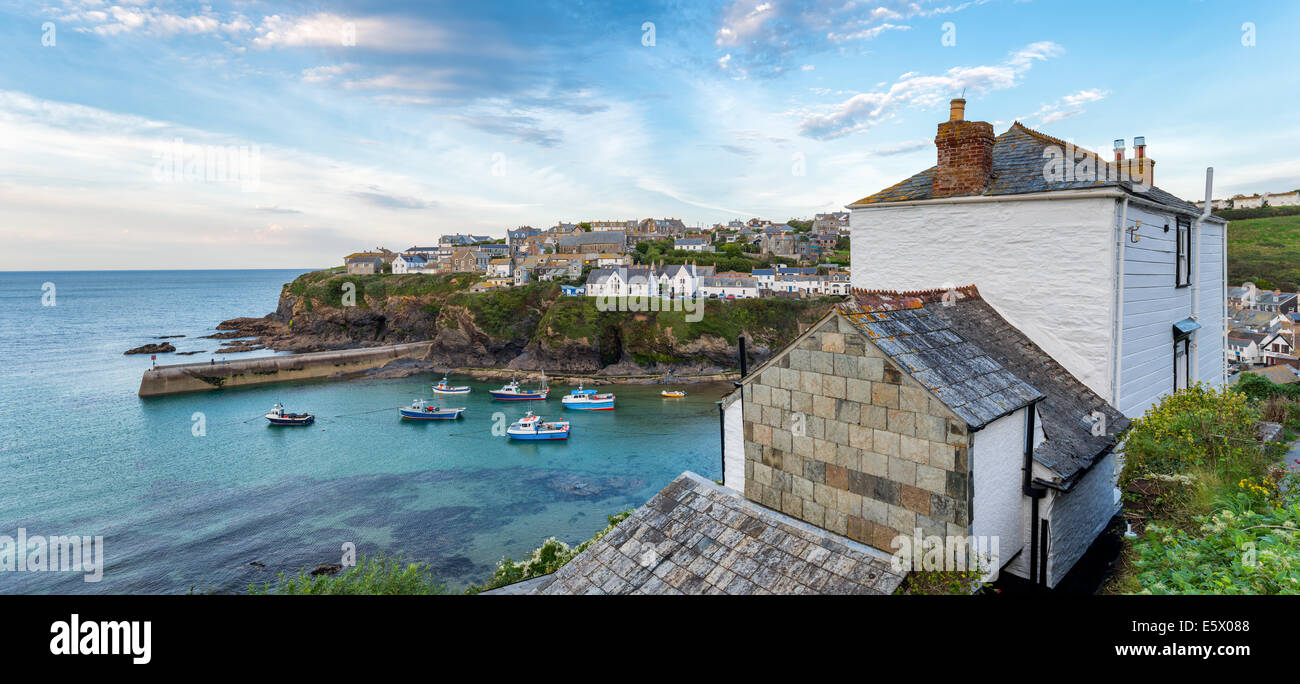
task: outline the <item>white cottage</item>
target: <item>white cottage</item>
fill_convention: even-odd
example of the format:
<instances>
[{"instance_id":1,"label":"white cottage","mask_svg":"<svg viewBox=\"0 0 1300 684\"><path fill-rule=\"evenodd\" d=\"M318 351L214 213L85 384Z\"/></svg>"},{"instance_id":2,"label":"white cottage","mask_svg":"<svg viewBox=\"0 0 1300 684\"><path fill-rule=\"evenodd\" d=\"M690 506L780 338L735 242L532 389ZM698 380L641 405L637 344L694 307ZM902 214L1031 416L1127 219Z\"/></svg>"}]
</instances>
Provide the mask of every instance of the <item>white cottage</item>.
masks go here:
<instances>
[{"instance_id":1,"label":"white cottage","mask_svg":"<svg viewBox=\"0 0 1300 684\"><path fill-rule=\"evenodd\" d=\"M964 120L964 100L953 100L950 119L937 127L938 165L851 204L852 285L856 288L920 289L939 283L975 283L991 305L1094 391L1131 417L1140 415L1164 394L1193 381L1226 383L1226 221L1153 186L1154 164L1140 143L1134 159L1125 159L1121 140L1113 162L1017 123L995 138L991 124ZM1115 179L1117 168L1137 174L1132 180Z\"/></svg>"}]
</instances>

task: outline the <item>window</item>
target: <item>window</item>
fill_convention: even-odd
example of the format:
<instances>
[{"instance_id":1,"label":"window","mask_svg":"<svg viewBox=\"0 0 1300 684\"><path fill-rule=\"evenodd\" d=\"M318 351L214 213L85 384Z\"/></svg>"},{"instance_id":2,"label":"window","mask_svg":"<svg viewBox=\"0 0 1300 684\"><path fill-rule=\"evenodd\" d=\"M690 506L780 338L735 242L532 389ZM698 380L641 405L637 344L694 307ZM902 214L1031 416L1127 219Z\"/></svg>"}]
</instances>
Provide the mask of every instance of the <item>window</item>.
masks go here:
<instances>
[{"instance_id":1,"label":"window","mask_svg":"<svg viewBox=\"0 0 1300 684\"><path fill-rule=\"evenodd\" d=\"M1191 281L1191 225L1188 219L1179 216L1177 220L1176 243L1176 287L1184 287L1189 285Z\"/></svg>"}]
</instances>

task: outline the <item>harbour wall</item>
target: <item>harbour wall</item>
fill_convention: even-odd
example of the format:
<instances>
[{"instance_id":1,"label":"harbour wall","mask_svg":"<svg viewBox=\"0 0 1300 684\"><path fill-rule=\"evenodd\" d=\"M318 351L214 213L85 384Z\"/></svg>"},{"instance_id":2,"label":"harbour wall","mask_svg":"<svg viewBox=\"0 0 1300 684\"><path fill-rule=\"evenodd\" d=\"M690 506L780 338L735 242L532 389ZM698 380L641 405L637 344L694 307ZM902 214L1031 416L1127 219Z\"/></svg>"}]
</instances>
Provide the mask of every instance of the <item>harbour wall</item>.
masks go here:
<instances>
[{"instance_id":1,"label":"harbour wall","mask_svg":"<svg viewBox=\"0 0 1300 684\"><path fill-rule=\"evenodd\" d=\"M145 371L138 391L139 397L147 397L257 385L277 382L342 376L378 368L398 359L409 358L424 359L429 355L432 342L419 342L388 346L306 353L229 361L221 364L197 363L158 366Z\"/></svg>"}]
</instances>

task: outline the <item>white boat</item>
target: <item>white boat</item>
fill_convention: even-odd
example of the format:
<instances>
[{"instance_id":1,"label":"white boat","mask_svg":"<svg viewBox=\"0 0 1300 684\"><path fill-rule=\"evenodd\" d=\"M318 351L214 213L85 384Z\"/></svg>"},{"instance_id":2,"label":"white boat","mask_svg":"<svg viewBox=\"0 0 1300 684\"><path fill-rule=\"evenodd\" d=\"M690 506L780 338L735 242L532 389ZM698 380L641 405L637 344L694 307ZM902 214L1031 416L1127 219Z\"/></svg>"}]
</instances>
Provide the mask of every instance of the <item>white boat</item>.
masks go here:
<instances>
[{"instance_id":1,"label":"white boat","mask_svg":"<svg viewBox=\"0 0 1300 684\"><path fill-rule=\"evenodd\" d=\"M444 395L458 395L469 394L472 389L468 386L453 386L449 385L447 377L444 376L441 381L433 386L432 390L435 394Z\"/></svg>"},{"instance_id":2,"label":"white boat","mask_svg":"<svg viewBox=\"0 0 1300 684\"><path fill-rule=\"evenodd\" d=\"M314 422L314 415L309 413L287 413L281 403L277 402L270 413L266 414L265 417L272 425L293 426L299 426L308 425Z\"/></svg>"}]
</instances>

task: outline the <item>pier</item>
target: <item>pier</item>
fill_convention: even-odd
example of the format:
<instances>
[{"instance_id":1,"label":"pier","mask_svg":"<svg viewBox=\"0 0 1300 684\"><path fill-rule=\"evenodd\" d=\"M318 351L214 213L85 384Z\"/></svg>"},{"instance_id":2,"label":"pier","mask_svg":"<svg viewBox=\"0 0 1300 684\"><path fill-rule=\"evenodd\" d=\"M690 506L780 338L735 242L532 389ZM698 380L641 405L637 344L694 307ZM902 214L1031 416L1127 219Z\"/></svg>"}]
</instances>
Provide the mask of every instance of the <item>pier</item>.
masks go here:
<instances>
[{"instance_id":1,"label":"pier","mask_svg":"<svg viewBox=\"0 0 1300 684\"><path fill-rule=\"evenodd\" d=\"M193 363L157 366L144 372L138 393L139 397L148 397L258 385L277 382L342 376L378 368L398 359L409 358L423 359L428 356L431 346L430 341L387 346L317 352L227 361L223 363Z\"/></svg>"}]
</instances>

